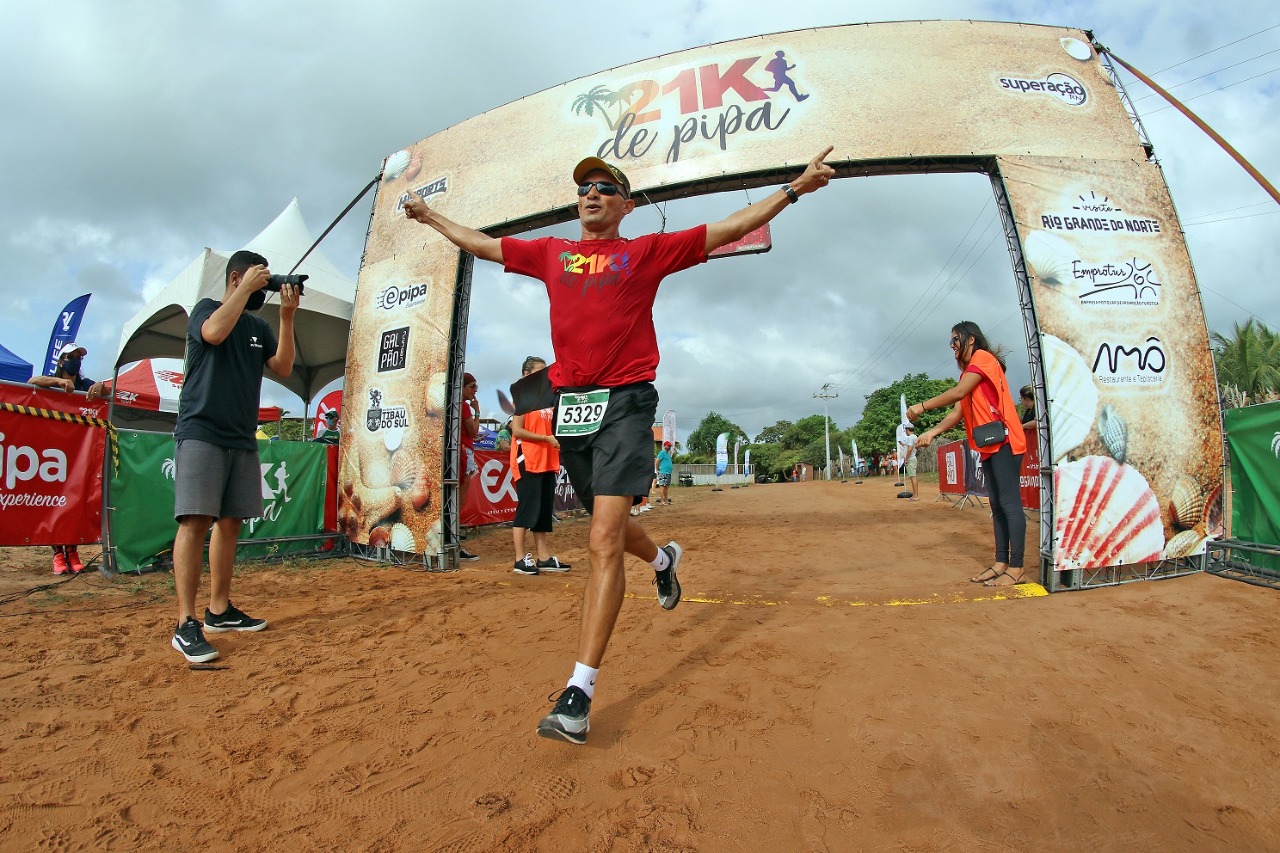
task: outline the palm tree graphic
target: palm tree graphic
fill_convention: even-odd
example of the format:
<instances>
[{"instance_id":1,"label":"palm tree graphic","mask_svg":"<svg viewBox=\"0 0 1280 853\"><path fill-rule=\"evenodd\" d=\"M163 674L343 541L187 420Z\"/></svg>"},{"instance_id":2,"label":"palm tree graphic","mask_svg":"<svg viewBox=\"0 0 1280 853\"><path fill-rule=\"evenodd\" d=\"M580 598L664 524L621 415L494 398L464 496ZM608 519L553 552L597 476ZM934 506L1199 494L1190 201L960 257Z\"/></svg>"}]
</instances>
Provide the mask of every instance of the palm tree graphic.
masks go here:
<instances>
[{"instance_id":1,"label":"palm tree graphic","mask_svg":"<svg viewBox=\"0 0 1280 853\"><path fill-rule=\"evenodd\" d=\"M175 463L173 458L166 458L163 462L161 468L162 474L166 477L172 480L175 479Z\"/></svg>"},{"instance_id":2,"label":"palm tree graphic","mask_svg":"<svg viewBox=\"0 0 1280 853\"><path fill-rule=\"evenodd\" d=\"M598 108L610 131L615 130L625 114L624 106L630 102L630 92L623 89L611 90L606 86L599 85L594 87L586 93L578 96L573 103L572 110L575 114L584 113L589 117L593 116ZM606 108L612 106L618 107L616 118L610 118Z\"/></svg>"}]
</instances>

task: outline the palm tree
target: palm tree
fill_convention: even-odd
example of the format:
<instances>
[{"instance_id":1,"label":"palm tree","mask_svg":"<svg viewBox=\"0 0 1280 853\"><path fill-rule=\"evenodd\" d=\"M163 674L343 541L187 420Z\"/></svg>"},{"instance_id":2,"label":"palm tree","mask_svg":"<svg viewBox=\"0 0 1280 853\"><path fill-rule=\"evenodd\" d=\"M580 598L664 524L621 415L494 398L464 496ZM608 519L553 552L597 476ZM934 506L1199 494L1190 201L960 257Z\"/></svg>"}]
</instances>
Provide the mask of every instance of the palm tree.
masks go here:
<instances>
[{"instance_id":1,"label":"palm tree","mask_svg":"<svg viewBox=\"0 0 1280 853\"><path fill-rule=\"evenodd\" d=\"M1215 331L1211 334L1218 376L1219 386L1234 386L1245 398L1257 402L1280 392L1280 338L1263 324L1251 318L1242 326L1235 322L1233 337L1227 337Z\"/></svg>"},{"instance_id":2,"label":"palm tree","mask_svg":"<svg viewBox=\"0 0 1280 853\"><path fill-rule=\"evenodd\" d=\"M598 85L575 99L571 109L576 114L584 111L588 117L593 116L596 109L600 111L610 131L616 130L626 112L624 106L628 105L638 86L633 85L613 91L603 85ZM605 109L610 106L617 106L617 118L611 118Z\"/></svg>"}]
</instances>

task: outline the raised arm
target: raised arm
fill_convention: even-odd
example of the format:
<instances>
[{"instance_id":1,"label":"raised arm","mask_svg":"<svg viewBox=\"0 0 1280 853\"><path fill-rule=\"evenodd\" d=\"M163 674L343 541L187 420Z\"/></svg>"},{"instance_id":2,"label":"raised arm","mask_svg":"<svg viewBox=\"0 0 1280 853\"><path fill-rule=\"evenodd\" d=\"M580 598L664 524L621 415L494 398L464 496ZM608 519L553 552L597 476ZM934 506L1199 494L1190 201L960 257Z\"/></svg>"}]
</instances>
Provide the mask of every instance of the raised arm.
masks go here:
<instances>
[{"instance_id":1,"label":"raised arm","mask_svg":"<svg viewBox=\"0 0 1280 853\"><path fill-rule=\"evenodd\" d=\"M797 198L825 186L837 172L822 161L833 151L833 146L828 146L809 163L802 175L769 196L734 213L721 221L707 225L706 248L707 253L739 239L770 221L794 199L786 192L788 187Z\"/></svg>"},{"instance_id":2,"label":"raised arm","mask_svg":"<svg viewBox=\"0 0 1280 853\"><path fill-rule=\"evenodd\" d=\"M500 238L491 237L477 230L457 224L432 209L419 196L415 195L403 205L406 218L431 226L453 244L478 258L502 264L503 258Z\"/></svg>"}]
</instances>

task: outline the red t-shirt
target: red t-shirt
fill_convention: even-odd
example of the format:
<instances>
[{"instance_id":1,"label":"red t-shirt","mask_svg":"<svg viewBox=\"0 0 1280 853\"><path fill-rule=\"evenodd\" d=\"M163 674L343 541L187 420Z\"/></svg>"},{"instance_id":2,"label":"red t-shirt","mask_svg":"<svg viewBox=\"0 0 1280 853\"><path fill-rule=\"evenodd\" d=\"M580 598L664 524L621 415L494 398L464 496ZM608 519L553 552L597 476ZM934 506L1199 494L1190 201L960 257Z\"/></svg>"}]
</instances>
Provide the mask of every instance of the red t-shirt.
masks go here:
<instances>
[{"instance_id":1,"label":"red t-shirt","mask_svg":"<svg viewBox=\"0 0 1280 853\"><path fill-rule=\"evenodd\" d=\"M463 420L471 419L477 417L478 413L475 406L472 401L464 399L462 402L462 407L461 416ZM465 448L468 447L474 447L475 436L469 434L465 425L460 429L461 437L461 446Z\"/></svg>"},{"instance_id":2,"label":"red t-shirt","mask_svg":"<svg viewBox=\"0 0 1280 853\"><path fill-rule=\"evenodd\" d=\"M552 344L556 359L548 374L555 388L613 387L655 379L659 356L651 309L663 277L706 261L706 225L670 234L650 234L634 239L576 241L546 237L530 241L506 237L501 240L506 271L526 275L544 281L549 295Z\"/></svg>"}]
</instances>

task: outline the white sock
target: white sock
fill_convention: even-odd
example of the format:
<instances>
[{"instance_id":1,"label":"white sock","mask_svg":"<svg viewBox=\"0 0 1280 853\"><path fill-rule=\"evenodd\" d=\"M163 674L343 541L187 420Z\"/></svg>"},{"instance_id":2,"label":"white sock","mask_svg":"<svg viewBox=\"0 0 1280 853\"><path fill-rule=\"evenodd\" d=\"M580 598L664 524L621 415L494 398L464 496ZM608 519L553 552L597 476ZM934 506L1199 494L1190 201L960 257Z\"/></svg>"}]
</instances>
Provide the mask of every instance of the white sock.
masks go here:
<instances>
[{"instance_id":1,"label":"white sock","mask_svg":"<svg viewBox=\"0 0 1280 853\"><path fill-rule=\"evenodd\" d=\"M670 558L667 552L662 548L658 548L657 555L653 561L651 561L651 566L657 571L664 571L670 566Z\"/></svg>"},{"instance_id":2,"label":"white sock","mask_svg":"<svg viewBox=\"0 0 1280 853\"><path fill-rule=\"evenodd\" d=\"M574 672L566 687L575 686L583 690L589 698L593 698L595 682L599 670L588 666L580 662L575 662Z\"/></svg>"}]
</instances>

